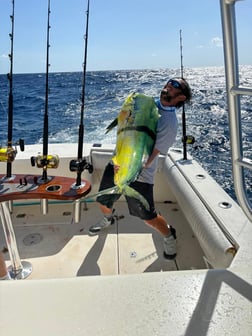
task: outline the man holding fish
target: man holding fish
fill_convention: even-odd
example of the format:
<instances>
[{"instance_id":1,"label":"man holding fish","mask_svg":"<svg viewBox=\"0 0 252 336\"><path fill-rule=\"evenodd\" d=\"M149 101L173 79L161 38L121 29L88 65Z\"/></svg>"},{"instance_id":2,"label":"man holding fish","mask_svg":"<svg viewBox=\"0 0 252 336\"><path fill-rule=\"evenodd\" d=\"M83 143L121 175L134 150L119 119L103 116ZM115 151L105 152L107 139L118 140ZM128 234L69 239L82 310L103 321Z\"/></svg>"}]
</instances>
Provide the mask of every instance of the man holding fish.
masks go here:
<instances>
[{"instance_id":1,"label":"man holding fish","mask_svg":"<svg viewBox=\"0 0 252 336\"><path fill-rule=\"evenodd\" d=\"M181 78L173 78L168 81L161 91L160 98L155 102L153 98L137 93L132 93L126 99L118 116L107 128L108 131L117 125L117 139L115 153L112 159L105 168L98 194L93 196L97 196L97 200L100 204L100 209L104 216L102 220L89 228L89 235L95 235L105 229L114 223L113 208L114 203L123 194L127 201L130 214L139 217L148 225L154 228L164 236L164 257L169 260L176 258L176 230L170 225L166 221L163 216L157 213L155 208L153 196L153 190L154 176L157 168L158 154L166 154L174 142L176 137L178 124L176 114L176 109L182 106L185 102L189 102L191 98L191 90L189 85L185 79Z\"/></svg>"}]
</instances>

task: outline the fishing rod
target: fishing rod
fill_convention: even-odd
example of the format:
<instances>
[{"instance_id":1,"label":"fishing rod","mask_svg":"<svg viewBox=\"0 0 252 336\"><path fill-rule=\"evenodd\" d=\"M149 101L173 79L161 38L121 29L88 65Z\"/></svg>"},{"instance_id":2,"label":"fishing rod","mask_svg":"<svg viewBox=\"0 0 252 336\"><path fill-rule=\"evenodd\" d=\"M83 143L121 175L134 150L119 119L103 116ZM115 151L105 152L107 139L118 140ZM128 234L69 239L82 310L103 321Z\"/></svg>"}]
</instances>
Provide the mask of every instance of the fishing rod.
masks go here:
<instances>
[{"instance_id":1,"label":"fishing rod","mask_svg":"<svg viewBox=\"0 0 252 336\"><path fill-rule=\"evenodd\" d=\"M44 117L43 138L43 159L45 159L44 165L43 168L43 174L42 178L43 180L47 180L47 165L48 145L48 105L49 85L49 65L50 67L49 60L49 50L50 46L49 42L50 28L50 0L48 0L47 22L47 41L46 62L46 75L45 96L45 110Z\"/></svg>"},{"instance_id":2,"label":"fishing rod","mask_svg":"<svg viewBox=\"0 0 252 336\"><path fill-rule=\"evenodd\" d=\"M59 159L58 155L48 155L48 143L49 131L48 112L48 108L49 86L49 69L50 65L49 60L50 36L50 15L51 11L50 6L50 0L48 0L47 19L47 32L46 55L46 66L45 89L45 109L44 113L43 136L43 155L39 155L36 157L31 157L31 162L32 166L37 165L38 168L43 168L42 177L40 181L44 183L48 182L47 168L57 168L59 163Z\"/></svg>"},{"instance_id":3,"label":"fishing rod","mask_svg":"<svg viewBox=\"0 0 252 336\"><path fill-rule=\"evenodd\" d=\"M70 163L70 171L76 171L77 173L75 188L81 186L81 173L86 169L91 173L93 172L93 168L91 164L86 161L85 158L83 160L83 151L84 129L84 114L85 98L86 76L87 54L88 39L89 17L89 0L88 0L87 4L86 19L86 31L84 36L85 46L84 51L83 74L82 81L81 104L81 112L79 128L78 147L77 160L71 160Z\"/></svg>"},{"instance_id":4,"label":"fishing rod","mask_svg":"<svg viewBox=\"0 0 252 336\"><path fill-rule=\"evenodd\" d=\"M15 159L17 153L17 149L13 147L13 90L13 67L14 33L14 20L15 4L14 0L12 0L12 14L10 15L11 23L11 33L9 33L11 44L11 48L9 56L10 64L10 70L7 76L9 83L8 109L8 128L7 143L7 147L0 147L0 161L7 162L6 178L9 179L12 177L12 163ZM24 151L24 143L23 139L19 139L18 143L20 146L21 151Z\"/></svg>"},{"instance_id":5,"label":"fishing rod","mask_svg":"<svg viewBox=\"0 0 252 336\"><path fill-rule=\"evenodd\" d=\"M187 144L193 144L194 142L195 141L193 136L189 135L187 135L186 130L186 120L185 105L183 101L182 110L182 134L183 152L183 159L186 160L187 160ZM182 31L180 28L180 66L181 78L184 78L184 73L183 58L183 54L182 35Z\"/></svg>"}]
</instances>

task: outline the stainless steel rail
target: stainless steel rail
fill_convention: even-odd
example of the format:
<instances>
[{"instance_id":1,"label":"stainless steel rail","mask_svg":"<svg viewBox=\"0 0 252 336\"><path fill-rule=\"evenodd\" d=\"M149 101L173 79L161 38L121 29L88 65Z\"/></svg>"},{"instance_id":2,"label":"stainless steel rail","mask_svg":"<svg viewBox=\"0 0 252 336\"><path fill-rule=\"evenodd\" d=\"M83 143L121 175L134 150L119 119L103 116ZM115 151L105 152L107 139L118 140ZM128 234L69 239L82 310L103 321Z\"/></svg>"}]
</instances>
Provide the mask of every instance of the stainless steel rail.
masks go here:
<instances>
[{"instance_id":1,"label":"stainless steel rail","mask_svg":"<svg viewBox=\"0 0 252 336\"><path fill-rule=\"evenodd\" d=\"M17 246L16 239L12 223L11 215L10 214L8 202L0 202L0 216L2 223L5 237L10 257L12 264L8 269L11 278L16 280L20 279L24 279L30 275L32 271L32 266L30 262L24 261L21 262Z\"/></svg>"},{"instance_id":2,"label":"stainless steel rail","mask_svg":"<svg viewBox=\"0 0 252 336\"><path fill-rule=\"evenodd\" d=\"M252 96L252 88L239 87L239 74L238 51L237 42L236 25L235 4L240 0L220 0L221 15L224 50L224 56L226 80L226 84L228 104L229 122L231 145L232 165L233 171L234 185L237 198L240 205L247 217L252 221L252 205L249 199L246 191L244 173L244 168L252 170L252 160L243 157L242 127L240 97L244 95Z\"/></svg>"}]
</instances>

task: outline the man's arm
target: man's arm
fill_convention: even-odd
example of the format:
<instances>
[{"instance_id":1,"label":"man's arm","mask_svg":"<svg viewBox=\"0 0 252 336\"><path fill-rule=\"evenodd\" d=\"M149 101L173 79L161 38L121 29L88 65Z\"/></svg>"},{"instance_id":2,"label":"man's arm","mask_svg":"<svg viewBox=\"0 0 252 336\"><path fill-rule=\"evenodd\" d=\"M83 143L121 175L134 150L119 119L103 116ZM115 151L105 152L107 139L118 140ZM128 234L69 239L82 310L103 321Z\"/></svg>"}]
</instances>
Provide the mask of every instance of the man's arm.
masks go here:
<instances>
[{"instance_id":1,"label":"man's arm","mask_svg":"<svg viewBox=\"0 0 252 336\"><path fill-rule=\"evenodd\" d=\"M152 152L144 165L144 168L146 168L150 165L157 155L159 155L160 151L156 148L154 148Z\"/></svg>"}]
</instances>

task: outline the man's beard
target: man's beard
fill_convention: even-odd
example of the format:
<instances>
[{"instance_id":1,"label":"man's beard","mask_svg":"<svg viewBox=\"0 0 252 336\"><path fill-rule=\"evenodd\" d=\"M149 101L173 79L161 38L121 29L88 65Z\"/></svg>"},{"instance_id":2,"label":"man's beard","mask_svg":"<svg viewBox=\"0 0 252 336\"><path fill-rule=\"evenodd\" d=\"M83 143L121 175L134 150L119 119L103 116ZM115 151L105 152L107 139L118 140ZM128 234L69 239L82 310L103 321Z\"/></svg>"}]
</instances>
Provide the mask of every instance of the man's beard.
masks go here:
<instances>
[{"instance_id":1,"label":"man's beard","mask_svg":"<svg viewBox=\"0 0 252 336\"><path fill-rule=\"evenodd\" d=\"M161 97L164 101L169 102L173 99L172 98L169 93L165 90L162 90L161 93Z\"/></svg>"}]
</instances>

